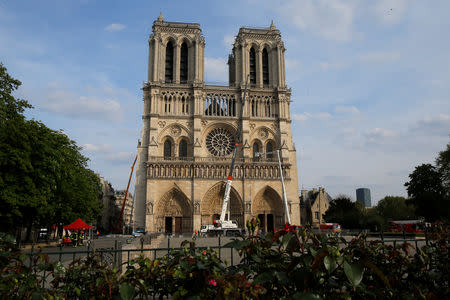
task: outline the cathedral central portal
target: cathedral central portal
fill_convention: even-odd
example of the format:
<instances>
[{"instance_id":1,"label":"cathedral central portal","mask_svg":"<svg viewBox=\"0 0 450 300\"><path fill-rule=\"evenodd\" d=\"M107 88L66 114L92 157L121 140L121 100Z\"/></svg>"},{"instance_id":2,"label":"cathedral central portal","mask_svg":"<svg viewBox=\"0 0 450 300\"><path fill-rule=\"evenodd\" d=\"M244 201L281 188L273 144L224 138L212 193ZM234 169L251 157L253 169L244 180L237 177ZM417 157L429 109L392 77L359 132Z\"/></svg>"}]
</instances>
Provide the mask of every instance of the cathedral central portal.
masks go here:
<instances>
[{"instance_id":1,"label":"cathedral central portal","mask_svg":"<svg viewBox=\"0 0 450 300\"><path fill-rule=\"evenodd\" d=\"M191 23L167 22L160 15L153 25L153 31L149 39L148 78L143 87L143 124L138 149L134 218L136 227L142 227L148 232L164 232L168 234L190 233L219 218L224 196L225 184L230 168L237 128L242 125L242 145L237 152L229 208L230 219L238 222L239 227L244 227L247 220L258 216L263 230L272 231L283 226L286 218L283 203L280 169L275 151L280 149L281 167L285 182L289 213L293 224L300 224L300 212L297 177L296 154L292 139L289 107L291 90L286 87L285 74L284 46L280 32L273 24L269 27L260 29L242 27L237 35L228 61L229 69L229 83L225 86L208 85L204 83L204 38L199 24ZM249 81L242 116L239 114L244 95L245 80L248 75Z\"/></svg>"}]
</instances>

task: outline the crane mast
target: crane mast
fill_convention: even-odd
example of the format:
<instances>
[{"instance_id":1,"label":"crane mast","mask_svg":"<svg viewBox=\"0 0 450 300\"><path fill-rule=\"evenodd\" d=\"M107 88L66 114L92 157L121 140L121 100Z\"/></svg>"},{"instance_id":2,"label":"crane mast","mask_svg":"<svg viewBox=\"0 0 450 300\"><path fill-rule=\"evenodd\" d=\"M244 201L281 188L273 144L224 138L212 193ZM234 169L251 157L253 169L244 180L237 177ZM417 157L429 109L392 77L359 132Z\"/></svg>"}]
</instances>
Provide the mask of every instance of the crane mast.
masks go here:
<instances>
[{"instance_id":1,"label":"crane mast","mask_svg":"<svg viewBox=\"0 0 450 300\"><path fill-rule=\"evenodd\" d=\"M243 109L247 92L247 86L249 77L248 73L246 80L244 91L243 99L239 111L238 124L238 128L236 134L236 139L233 151L231 164L225 188L224 197L219 223L224 225L225 221L225 216L227 209L229 206L230 198L230 194L233 177L234 166L236 158L237 150L238 147L242 146L242 123ZM229 224L230 220L230 212L229 210L227 221Z\"/></svg>"}]
</instances>

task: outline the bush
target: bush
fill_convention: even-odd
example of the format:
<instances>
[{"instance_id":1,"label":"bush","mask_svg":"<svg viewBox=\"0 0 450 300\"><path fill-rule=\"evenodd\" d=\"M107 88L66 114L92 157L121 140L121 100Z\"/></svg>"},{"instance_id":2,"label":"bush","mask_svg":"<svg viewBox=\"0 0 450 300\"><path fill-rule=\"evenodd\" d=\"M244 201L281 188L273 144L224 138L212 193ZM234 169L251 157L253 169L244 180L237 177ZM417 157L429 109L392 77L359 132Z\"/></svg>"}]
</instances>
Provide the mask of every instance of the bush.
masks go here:
<instances>
[{"instance_id":1,"label":"bush","mask_svg":"<svg viewBox=\"0 0 450 300\"><path fill-rule=\"evenodd\" d=\"M8 262L0 271L0 295L4 299L144 299L168 296L174 299L380 299L449 299L449 250L447 226L437 225L429 235L429 244L418 249L407 243L395 245L385 245L380 241L368 241L363 234L348 242L337 236L316 235L306 230L296 231L292 226L286 226L284 230L262 237L258 236L235 240L227 245L238 250L242 258L241 263L235 266L226 267L213 249L196 248L194 242L184 242L182 250L172 250L163 258L152 260L142 257L132 261L123 274L101 263L96 255L72 262L66 269L61 263L49 263L47 255L40 255L35 257L30 267L25 265L26 256L18 252L1 250L8 258Z\"/></svg>"}]
</instances>

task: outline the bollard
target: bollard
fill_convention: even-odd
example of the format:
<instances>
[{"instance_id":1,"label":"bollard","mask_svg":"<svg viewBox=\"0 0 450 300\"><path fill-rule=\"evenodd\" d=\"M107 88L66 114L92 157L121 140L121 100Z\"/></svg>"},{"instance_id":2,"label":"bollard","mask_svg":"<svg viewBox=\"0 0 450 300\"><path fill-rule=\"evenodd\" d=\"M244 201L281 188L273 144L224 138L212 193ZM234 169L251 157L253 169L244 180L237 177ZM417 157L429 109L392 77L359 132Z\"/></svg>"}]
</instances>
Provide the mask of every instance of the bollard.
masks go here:
<instances>
[{"instance_id":1,"label":"bollard","mask_svg":"<svg viewBox=\"0 0 450 300\"><path fill-rule=\"evenodd\" d=\"M62 244L60 244L59 247L59 262L61 262L62 258Z\"/></svg>"},{"instance_id":2,"label":"bollard","mask_svg":"<svg viewBox=\"0 0 450 300\"><path fill-rule=\"evenodd\" d=\"M113 266L116 267L117 265L117 254L118 246L118 242L119 241L115 240L114 247L114 261Z\"/></svg>"},{"instance_id":3,"label":"bollard","mask_svg":"<svg viewBox=\"0 0 450 300\"><path fill-rule=\"evenodd\" d=\"M33 252L34 248L34 244L33 243L31 247L30 258L30 269L32 266Z\"/></svg>"},{"instance_id":4,"label":"bollard","mask_svg":"<svg viewBox=\"0 0 450 300\"><path fill-rule=\"evenodd\" d=\"M170 243L170 234L168 237L168 243L167 248L168 250L167 249L169 255Z\"/></svg>"},{"instance_id":5,"label":"bollard","mask_svg":"<svg viewBox=\"0 0 450 300\"><path fill-rule=\"evenodd\" d=\"M221 237L219 234L218 239L219 253L219 259L221 259Z\"/></svg>"}]
</instances>

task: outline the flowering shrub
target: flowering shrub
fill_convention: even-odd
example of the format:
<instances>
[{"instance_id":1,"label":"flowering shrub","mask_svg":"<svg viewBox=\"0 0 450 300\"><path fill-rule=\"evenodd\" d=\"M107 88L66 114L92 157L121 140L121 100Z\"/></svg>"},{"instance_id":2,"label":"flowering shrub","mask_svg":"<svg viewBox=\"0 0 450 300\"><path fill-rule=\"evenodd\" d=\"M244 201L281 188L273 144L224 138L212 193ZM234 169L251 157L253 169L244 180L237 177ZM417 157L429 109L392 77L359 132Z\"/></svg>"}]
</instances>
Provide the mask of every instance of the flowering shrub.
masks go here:
<instances>
[{"instance_id":1,"label":"flowering shrub","mask_svg":"<svg viewBox=\"0 0 450 300\"><path fill-rule=\"evenodd\" d=\"M429 244L418 249L407 243L395 245L385 245L379 241L369 241L363 236L359 236L348 242L337 236L316 235L307 230L288 225L277 233L232 240L227 246L238 250L242 259L238 265L226 267L213 249L195 248L194 242L184 242L182 250L172 250L162 258L153 260L142 257L132 261L123 274L101 263L99 257L93 256L72 262L67 268L59 263L49 263L47 255L36 256L30 264L26 260L26 256L9 247L3 247L0 256L0 298L5 299L147 299L168 296L174 299L382 299L449 299L449 248L447 226L437 226L429 236Z\"/></svg>"}]
</instances>

